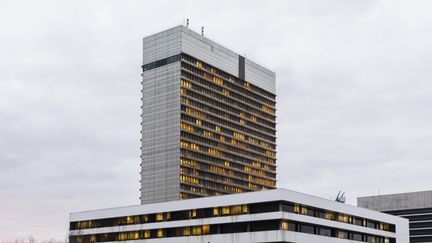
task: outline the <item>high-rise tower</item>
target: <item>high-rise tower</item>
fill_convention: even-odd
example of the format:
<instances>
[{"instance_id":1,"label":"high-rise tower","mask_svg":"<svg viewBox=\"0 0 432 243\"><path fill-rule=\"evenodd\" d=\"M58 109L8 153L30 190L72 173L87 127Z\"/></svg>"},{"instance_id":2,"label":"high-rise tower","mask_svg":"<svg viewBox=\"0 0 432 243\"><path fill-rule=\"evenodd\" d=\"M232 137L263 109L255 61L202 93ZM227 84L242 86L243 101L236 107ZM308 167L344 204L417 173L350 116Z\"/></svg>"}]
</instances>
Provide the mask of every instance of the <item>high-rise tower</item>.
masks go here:
<instances>
[{"instance_id":1,"label":"high-rise tower","mask_svg":"<svg viewBox=\"0 0 432 243\"><path fill-rule=\"evenodd\" d=\"M142 204L174 200L276 188L276 156L275 73L182 26L178 26L143 39L142 141L141 200Z\"/></svg>"}]
</instances>

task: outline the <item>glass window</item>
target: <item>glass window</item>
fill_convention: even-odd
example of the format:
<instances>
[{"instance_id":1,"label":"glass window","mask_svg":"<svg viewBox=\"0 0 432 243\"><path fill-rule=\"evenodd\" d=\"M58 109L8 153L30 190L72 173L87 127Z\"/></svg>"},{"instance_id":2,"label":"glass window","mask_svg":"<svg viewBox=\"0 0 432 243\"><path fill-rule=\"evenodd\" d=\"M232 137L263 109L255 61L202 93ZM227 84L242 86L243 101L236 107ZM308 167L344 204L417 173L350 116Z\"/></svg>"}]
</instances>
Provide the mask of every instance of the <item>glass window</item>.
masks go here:
<instances>
[{"instance_id":1,"label":"glass window","mask_svg":"<svg viewBox=\"0 0 432 243\"><path fill-rule=\"evenodd\" d=\"M195 226L193 227L192 228L192 235L201 235L202 233L202 227L200 226Z\"/></svg>"},{"instance_id":2,"label":"glass window","mask_svg":"<svg viewBox=\"0 0 432 243\"><path fill-rule=\"evenodd\" d=\"M218 216L219 214L219 208L213 208L213 216Z\"/></svg>"},{"instance_id":3,"label":"glass window","mask_svg":"<svg viewBox=\"0 0 432 243\"><path fill-rule=\"evenodd\" d=\"M182 235L185 236L189 236L191 234L190 229L190 227L184 227L183 230Z\"/></svg>"},{"instance_id":4,"label":"glass window","mask_svg":"<svg viewBox=\"0 0 432 243\"><path fill-rule=\"evenodd\" d=\"M203 234L207 234L210 233L210 225L203 225L202 228L202 232Z\"/></svg>"},{"instance_id":5,"label":"glass window","mask_svg":"<svg viewBox=\"0 0 432 243\"><path fill-rule=\"evenodd\" d=\"M159 213L157 214L156 215L156 221L163 221L164 217L163 218L163 213Z\"/></svg>"},{"instance_id":6,"label":"glass window","mask_svg":"<svg viewBox=\"0 0 432 243\"><path fill-rule=\"evenodd\" d=\"M230 213L230 207L222 207L222 215L229 215Z\"/></svg>"},{"instance_id":7,"label":"glass window","mask_svg":"<svg viewBox=\"0 0 432 243\"><path fill-rule=\"evenodd\" d=\"M284 221L282 221L281 228L283 230L288 230L289 229L289 225L288 222Z\"/></svg>"},{"instance_id":8,"label":"glass window","mask_svg":"<svg viewBox=\"0 0 432 243\"><path fill-rule=\"evenodd\" d=\"M164 236L163 231L163 229L158 229L157 232L157 237L160 238Z\"/></svg>"}]
</instances>

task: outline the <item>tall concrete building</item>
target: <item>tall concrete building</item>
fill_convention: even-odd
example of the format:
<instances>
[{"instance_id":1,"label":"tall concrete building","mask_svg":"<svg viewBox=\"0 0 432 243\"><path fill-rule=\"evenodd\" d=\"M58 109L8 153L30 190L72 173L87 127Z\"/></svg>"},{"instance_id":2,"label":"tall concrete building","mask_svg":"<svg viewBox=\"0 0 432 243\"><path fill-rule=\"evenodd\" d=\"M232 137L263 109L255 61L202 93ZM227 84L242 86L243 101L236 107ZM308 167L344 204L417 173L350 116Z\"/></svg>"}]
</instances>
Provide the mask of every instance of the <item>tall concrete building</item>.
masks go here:
<instances>
[{"instance_id":1,"label":"tall concrete building","mask_svg":"<svg viewBox=\"0 0 432 243\"><path fill-rule=\"evenodd\" d=\"M432 191L423 191L421 192L415 192L395 194L377 196L363 197L357 199L357 203L359 207L371 209L406 218L409 220L410 236L410 242L432 242Z\"/></svg>"},{"instance_id":2,"label":"tall concrete building","mask_svg":"<svg viewBox=\"0 0 432 243\"><path fill-rule=\"evenodd\" d=\"M145 38L143 42L142 105L142 129L141 200L142 204L261 190L276 188L276 146L275 73L183 26L178 26Z\"/></svg>"}]
</instances>

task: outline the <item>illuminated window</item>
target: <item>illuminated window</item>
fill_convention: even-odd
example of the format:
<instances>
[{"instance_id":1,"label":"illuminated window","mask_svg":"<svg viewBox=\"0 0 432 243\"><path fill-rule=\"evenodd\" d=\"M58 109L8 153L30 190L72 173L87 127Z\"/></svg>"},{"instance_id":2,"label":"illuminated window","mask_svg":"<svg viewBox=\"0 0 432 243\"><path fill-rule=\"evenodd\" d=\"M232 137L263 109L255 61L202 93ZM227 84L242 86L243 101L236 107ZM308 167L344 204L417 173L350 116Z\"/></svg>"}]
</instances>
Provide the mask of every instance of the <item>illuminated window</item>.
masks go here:
<instances>
[{"instance_id":1,"label":"illuminated window","mask_svg":"<svg viewBox=\"0 0 432 243\"><path fill-rule=\"evenodd\" d=\"M345 214L339 214L338 217L338 221L348 223L349 221L349 216Z\"/></svg>"},{"instance_id":2,"label":"illuminated window","mask_svg":"<svg viewBox=\"0 0 432 243\"><path fill-rule=\"evenodd\" d=\"M190 147L190 143L183 141L180 142L181 147Z\"/></svg>"},{"instance_id":3,"label":"illuminated window","mask_svg":"<svg viewBox=\"0 0 432 243\"><path fill-rule=\"evenodd\" d=\"M163 218L163 213L159 213L157 214L156 215L156 221L163 221L164 217Z\"/></svg>"},{"instance_id":4,"label":"illuminated window","mask_svg":"<svg viewBox=\"0 0 432 243\"><path fill-rule=\"evenodd\" d=\"M164 236L164 234L162 233L164 233L163 230L164 229L158 229L157 232L157 237L160 238Z\"/></svg>"},{"instance_id":5,"label":"illuminated window","mask_svg":"<svg viewBox=\"0 0 432 243\"><path fill-rule=\"evenodd\" d=\"M213 216L218 216L219 214L219 208L213 208Z\"/></svg>"},{"instance_id":6,"label":"illuminated window","mask_svg":"<svg viewBox=\"0 0 432 243\"><path fill-rule=\"evenodd\" d=\"M242 211L244 214L248 213L249 209L248 211L248 205L242 205Z\"/></svg>"},{"instance_id":7,"label":"illuminated window","mask_svg":"<svg viewBox=\"0 0 432 243\"><path fill-rule=\"evenodd\" d=\"M210 233L210 226L208 225L203 225L202 228L202 234L206 234Z\"/></svg>"},{"instance_id":8,"label":"illuminated window","mask_svg":"<svg viewBox=\"0 0 432 243\"><path fill-rule=\"evenodd\" d=\"M144 233L144 238L150 238L150 230L145 230Z\"/></svg>"},{"instance_id":9,"label":"illuminated window","mask_svg":"<svg viewBox=\"0 0 432 243\"><path fill-rule=\"evenodd\" d=\"M192 149L199 150L199 145L192 143L191 142L190 146Z\"/></svg>"},{"instance_id":10,"label":"illuminated window","mask_svg":"<svg viewBox=\"0 0 432 243\"><path fill-rule=\"evenodd\" d=\"M182 122L181 124L181 128L184 130L190 131L194 131L194 128L188 124Z\"/></svg>"},{"instance_id":11,"label":"illuminated window","mask_svg":"<svg viewBox=\"0 0 432 243\"><path fill-rule=\"evenodd\" d=\"M268 151L267 149L266 154L267 155L273 157L277 156L276 155L276 153L272 151Z\"/></svg>"},{"instance_id":12,"label":"illuminated window","mask_svg":"<svg viewBox=\"0 0 432 243\"><path fill-rule=\"evenodd\" d=\"M123 240L127 240L127 233L121 232L119 233L118 234L118 240L122 241Z\"/></svg>"},{"instance_id":13,"label":"illuminated window","mask_svg":"<svg viewBox=\"0 0 432 243\"><path fill-rule=\"evenodd\" d=\"M190 88L192 87L192 84L187 81L183 80L181 80L181 85L185 87Z\"/></svg>"},{"instance_id":14,"label":"illuminated window","mask_svg":"<svg viewBox=\"0 0 432 243\"><path fill-rule=\"evenodd\" d=\"M223 85L223 80L221 78L217 77L213 77L213 81L218 84Z\"/></svg>"},{"instance_id":15,"label":"illuminated window","mask_svg":"<svg viewBox=\"0 0 432 243\"><path fill-rule=\"evenodd\" d=\"M222 215L229 215L230 213L230 207L222 207Z\"/></svg>"},{"instance_id":16,"label":"illuminated window","mask_svg":"<svg viewBox=\"0 0 432 243\"><path fill-rule=\"evenodd\" d=\"M184 97L181 98L183 99L181 99L183 103L188 104L189 104L189 99Z\"/></svg>"},{"instance_id":17,"label":"illuminated window","mask_svg":"<svg viewBox=\"0 0 432 243\"><path fill-rule=\"evenodd\" d=\"M184 227L183 230L183 236L189 236L191 234L190 227Z\"/></svg>"},{"instance_id":18,"label":"illuminated window","mask_svg":"<svg viewBox=\"0 0 432 243\"><path fill-rule=\"evenodd\" d=\"M215 128L216 131L220 132L221 130L221 128L217 126Z\"/></svg>"},{"instance_id":19,"label":"illuminated window","mask_svg":"<svg viewBox=\"0 0 432 243\"><path fill-rule=\"evenodd\" d=\"M221 141L225 141L225 137L221 135L220 134L220 139Z\"/></svg>"},{"instance_id":20,"label":"illuminated window","mask_svg":"<svg viewBox=\"0 0 432 243\"><path fill-rule=\"evenodd\" d=\"M244 87L249 88L251 87L250 83L245 82L244 85Z\"/></svg>"},{"instance_id":21,"label":"illuminated window","mask_svg":"<svg viewBox=\"0 0 432 243\"><path fill-rule=\"evenodd\" d=\"M225 160L224 164L226 167L230 167L230 162L226 161Z\"/></svg>"},{"instance_id":22,"label":"illuminated window","mask_svg":"<svg viewBox=\"0 0 432 243\"><path fill-rule=\"evenodd\" d=\"M186 89L181 88L180 91L181 94L186 94L187 93Z\"/></svg>"},{"instance_id":23,"label":"illuminated window","mask_svg":"<svg viewBox=\"0 0 432 243\"><path fill-rule=\"evenodd\" d=\"M307 215L308 211L308 209L304 207L301 207L301 214Z\"/></svg>"},{"instance_id":24,"label":"illuminated window","mask_svg":"<svg viewBox=\"0 0 432 243\"><path fill-rule=\"evenodd\" d=\"M218 150L209 148L208 151L209 154L216 155L220 155L223 154L219 151Z\"/></svg>"},{"instance_id":25,"label":"illuminated window","mask_svg":"<svg viewBox=\"0 0 432 243\"><path fill-rule=\"evenodd\" d=\"M257 119L255 116L251 115L250 118L251 120L256 121Z\"/></svg>"},{"instance_id":26,"label":"illuminated window","mask_svg":"<svg viewBox=\"0 0 432 243\"><path fill-rule=\"evenodd\" d=\"M200 68L204 67L203 66L203 63L200 61L196 61L196 66Z\"/></svg>"},{"instance_id":27,"label":"illuminated window","mask_svg":"<svg viewBox=\"0 0 432 243\"><path fill-rule=\"evenodd\" d=\"M202 227L200 226L193 226L192 229L192 234L195 235L201 235L202 233Z\"/></svg>"},{"instance_id":28,"label":"illuminated window","mask_svg":"<svg viewBox=\"0 0 432 243\"><path fill-rule=\"evenodd\" d=\"M148 222L149 220L149 216L148 215L144 215L143 218L144 222Z\"/></svg>"},{"instance_id":29,"label":"illuminated window","mask_svg":"<svg viewBox=\"0 0 432 243\"><path fill-rule=\"evenodd\" d=\"M244 125L245 123L246 122L242 119L240 119L239 123L240 121L240 124Z\"/></svg>"},{"instance_id":30,"label":"illuminated window","mask_svg":"<svg viewBox=\"0 0 432 243\"><path fill-rule=\"evenodd\" d=\"M234 137L242 139L245 139L245 136L243 134L236 132L234 132Z\"/></svg>"},{"instance_id":31,"label":"illuminated window","mask_svg":"<svg viewBox=\"0 0 432 243\"><path fill-rule=\"evenodd\" d=\"M208 131L204 131L203 133L204 135L209 137L213 137L213 133Z\"/></svg>"},{"instance_id":32,"label":"illuminated window","mask_svg":"<svg viewBox=\"0 0 432 243\"><path fill-rule=\"evenodd\" d=\"M230 211L231 214L233 215L242 214L243 210L242 212L242 206L240 205L236 205L238 206L231 206Z\"/></svg>"},{"instance_id":33,"label":"illuminated window","mask_svg":"<svg viewBox=\"0 0 432 243\"><path fill-rule=\"evenodd\" d=\"M288 222L284 221L282 221L282 225L281 226L282 230L288 230Z\"/></svg>"},{"instance_id":34,"label":"illuminated window","mask_svg":"<svg viewBox=\"0 0 432 243\"><path fill-rule=\"evenodd\" d=\"M300 213L300 206L296 204L295 206L294 204L294 213Z\"/></svg>"},{"instance_id":35,"label":"illuminated window","mask_svg":"<svg viewBox=\"0 0 432 243\"><path fill-rule=\"evenodd\" d=\"M336 219L335 218L335 214L332 212L325 212L325 219L332 220Z\"/></svg>"},{"instance_id":36,"label":"illuminated window","mask_svg":"<svg viewBox=\"0 0 432 243\"><path fill-rule=\"evenodd\" d=\"M271 108L265 105L262 105L262 110L266 112L274 114L275 113L274 109Z\"/></svg>"},{"instance_id":37,"label":"illuminated window","mask_svg":"<svg viewBox=\"0 0 432 243\"><path fill-rule=\"evenodd\" d=\"M191 216L192 218L196 218L197 212L196 214L196 210L192 210L191 212Z\"/></svg>"},{"instance_id":38,"label":"illuminated window","mask_svg":"<svg viewBox=\"0 0 432 243\"><path fill-rule=\"evenodd\" d=\"M228 91L230 90L224 89L223 90L224 95L229 96L230 92Z\"/></svg>"},{"instance_id":39,"label":"illuminated window","mask_svg":"<svg viewBox=\"0 0 432 243\"><path fill-rule=\"evenodd\" d=\"M169 220L171 219L171 215L170 212L167 212L166 215L166 219Z\"/></svg>"}]
</instances>

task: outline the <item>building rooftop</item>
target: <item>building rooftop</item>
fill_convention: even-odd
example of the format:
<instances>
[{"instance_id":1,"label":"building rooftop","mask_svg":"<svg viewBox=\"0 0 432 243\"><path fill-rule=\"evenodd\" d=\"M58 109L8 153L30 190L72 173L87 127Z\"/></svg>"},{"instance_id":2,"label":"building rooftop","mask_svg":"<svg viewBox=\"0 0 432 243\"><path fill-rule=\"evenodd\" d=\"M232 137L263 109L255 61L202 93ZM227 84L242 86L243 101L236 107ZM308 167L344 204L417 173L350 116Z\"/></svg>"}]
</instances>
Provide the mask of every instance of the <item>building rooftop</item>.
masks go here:
<instances>
[{"instance_id":1,"label":"building rooftop","mask_svg":"<svg viewBox=\"0 0 432 243\"><path fill-rule=\"evenodd\" d=\"M432 189L431 191L427 191L411 192L394 194L380 195L375 196L359 197L357 201L358 206L372 209L380 211L389 211L406 209L427 208L432 208Z\"/></svg>"},{"instance_id":2,"label":"building rooftop","mask_svg":"<svg viewBox=\"0 0 432 243\"><path fill-rule=\"evenodd\" d=\"M287 201L318 208L354 215L359 215L366 216L371 219L382 220L394 220L394 216L387 214L374 211L369 209L357 207L352 205L340 203L335 201L314 196L286 189L276 189L270 190L233 194L184 200L178 200L158 203L121 207L70 213L70 221L76 221L114 217L118 217L132 215L136 215L161 212L194 209L201 208L216 207L249 203L255 203L275 201Z\"/></svg>"}]
</instances>

